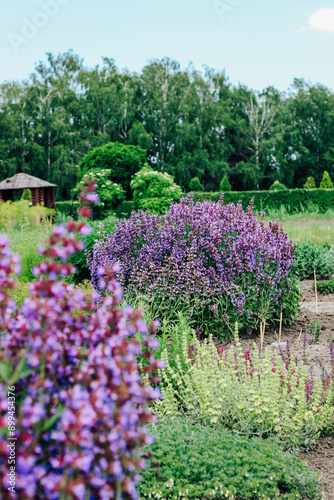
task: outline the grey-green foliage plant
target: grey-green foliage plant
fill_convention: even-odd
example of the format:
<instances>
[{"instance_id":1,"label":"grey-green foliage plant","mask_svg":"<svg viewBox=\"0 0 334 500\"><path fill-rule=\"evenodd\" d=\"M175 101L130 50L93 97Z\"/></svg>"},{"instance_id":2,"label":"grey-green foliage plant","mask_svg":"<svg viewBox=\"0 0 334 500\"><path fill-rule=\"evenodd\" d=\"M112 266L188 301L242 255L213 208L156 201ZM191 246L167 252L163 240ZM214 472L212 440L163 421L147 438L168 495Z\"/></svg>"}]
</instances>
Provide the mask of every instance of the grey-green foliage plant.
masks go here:
<instances>
[{"instance_id":1,"label":"grey-green foliage plant","mask_svg":"<svg viewBox=\"0 0 334 500\"><path fill-rule=\"evenodd\" d=\"M173 177L167 173L159 172L155 170L147 164L142 169L133 176L131 183L131 188L133 191L133 200L137 209L141 209L152 214L164 214L172 203L180 200L182 193L181 189L174 181Z\"/></svg>"},{"instance_id":2,"label":"grey-green foliage plant","mask_svg":"<svg viewBox=\"0 0 334 500\"><path fill-rule=\"evenodd\" d=\"M297 244L295 256L296 260L295 259L294 270L300 279L314 279L314 269L318 279L329 279L334 273L334 253L332 249L325 248L320 245L313 242L311 238L306 238Z\"/></svg>"},{"instance_id":3,"label":"grey-green foliage plant","mask_svg":"<svg viewBox=\"0 0 334 500\"><path fill-rule=\"evenodd\" d=\"M169 421L162 419L152 431L155 438L154 444L146 447L145 456L149 457L138 488L140 499L206 499L220 500L224 499L264 499L271 500L275 498L294 500L321 499L320 473L309 472L306 462L285 452L275 443L257 438L248 439L221 429L191 424L184 419Z\"/></svg>"},{"instance_id":4,"label":"grey-green foliage plant","mask_svg":"<svg viewBox=\"0 0 334 500\"><path fill-rule=\"evenodd\" d=\"M321 431L329 428L334 414L332 384L327 391L319 379L314 380L310 393L306 391L308 377L306 365L302 362L297 365L288 352L288 362L283 362L279 354L267 348L261 357L258 348L254 342L252 356L248 352L243 352L238 336L237 324L235 330L235 346L222 353L218 351L212 336L202 342L193 334L194 358L190 358L188 348L188 336L184 327L182 338L182 350L175 362L176 366L172 366L167 349L162 355L167 368L160 372L162 399L156 402L154 407L157 414L172 419L178 416L185 416L195 422L226 428L247 436L272 437L286 448L295 449L301 446L309 447L314 444Z\"/></svg>"}]
</instances>

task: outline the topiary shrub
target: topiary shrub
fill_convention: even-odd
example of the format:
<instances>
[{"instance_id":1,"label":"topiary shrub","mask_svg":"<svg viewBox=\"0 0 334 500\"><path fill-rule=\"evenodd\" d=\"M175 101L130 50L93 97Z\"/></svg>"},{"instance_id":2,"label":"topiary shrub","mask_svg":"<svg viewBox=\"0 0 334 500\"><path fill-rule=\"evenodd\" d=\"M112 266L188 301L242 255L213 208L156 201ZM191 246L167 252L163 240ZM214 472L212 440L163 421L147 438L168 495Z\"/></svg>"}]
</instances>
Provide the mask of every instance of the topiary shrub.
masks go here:
<instances>
[{"instance_id":1,"label":"topiary shrub","mask_svg":"<svg viewBox=\"0 0 334 500\"><path fill-rule=\"evenodd\" d=\"M31 192L30 189L24 189L21 197L21 200L25 200L31 202L32 198Z\"/></svg>"},{"instance_id":2,"label":"topiary shrub","mask_svg":"<svg viewBox=\"0 0 334 500\"><path fill-rule=\"evenodd\" d=\"M192 191L196 192L197 191L202 191L203 189L200 181L198 177L195 177L191 179L189 183L189 190Z\"/></svg>"},{"instance_id":3,"label":"topiary shrub","mask_svg":"<svg viewBox=\"0 0 334 500\"><path fill-rule=\"evenodd\" d=\"M70 222L55 228L45 248L40 251L46 259L33 270L38 280L30 285L29 296L19 309L8 296L14 284L12 275L17 273L17 259L12 257L6 237L0 236L0 329L2 333L0 339L0 471L1 499L8 500L13 498L46 500L62 498L85 499L121 498L136 499L135 483L140 479L134 468L143 466L140 449L144 443L152 443L146 425L153 420L147 404L158 395L142 382L135 356L140 354L140 347L133 334L138 331L143 335L146 365L145 371L149 374L158 367L150 350L158 344L151 336L141 318L141 313L130 308L120 309L121 289L111 268L101 270L104 298L97 304L94 295L87 300L84 293L61 280L73 272L73 266L65 261L76 251L83 249L83 243L75 239L75 233L86 234L90 230L82 223ZM12 489L8 455L15 453L15 489ZM97 201L94 193L88 192L84 197L87 202ZM89 217L90 213L86 205L81 211L81 215ZM16 439L9 442L8 435Z\"/></svg>"},{"instance_id":4,"label":"topiary shrub","mask_svg":"<svg viewBox=\"0 0 334 500\"><path fill-rule=\"evenodd\" d=\"M320 185L320 189L332 189L333 187L334 186L329 174L328 171L324 171L323 177L321 182Z\"/></svg>"},{"instance_id":5,"label":"topiary shrub","mask_svg":"<svg viewBox=\"0 0 334 500\"><path fill-rule=\"evenodd\" d=\"M334 273L334 254L333 250L321 246L313 242L311 238L307 238L297 244L296 251L296 260L294 266L294 270L300 279L314 279L314 269L318 279L329 279Z\"/></svg>"},{"instance_id":6,"label":"topiary shrub","mask_svg":"<svg viewBox=\"0 0 334 500\"><path fill-rule=\"evenodd\" d=\"M95 170L110 170L110 176L109 180L115 183L120 184L125 191L128 198L131 198L130 184L132 176L142 168L146 160L146 151L137 146L127 145L116 142L114 143L109 143L103 146L98 147L94 149L83 159L79 165L78 178L81 179L86 174Z\"/></svg>"},{"instance_id":7,"label":"topiary shrub","mask_svg":"<svg viewBox=\"0 0 334 500\"><path fill-rule=\"evenodd\" d=\"M280 498L289 500L312 499L322 499L321 491L320 474L309 471L305 462L283 451L274 443L255 438L247 439L220 429L190 424L181 419L173 422L163 420L153 430L155 437L154 445L146 448L148 459L147 466L141 474L142 478L139 484L140 498L162 499L171 500L176 498L185 499L210 499L214 500L229 499L269 499Z\"/></svg>"},{"instance_id":8,"label":"topiary shrub","mask_svg":"<svg viewBox=\"0 0 334 500\"><path fill-rule=\"evenodd\" d=\"M213 202L194 203L191 195L177 204L173 204L167 213L161 217L147 213L133 213L130 220L117 221L115 231L104 239L96 243L89 264L94 285L98 291L98 270L101 265L119 263L120 267L119 278L126 292L131 295L143 294L153 297L155 302L161 304L161 314L173 316L177 310L181 311L191 320L193 325L215 330L219 335L230 330L230 325L237 320L249 330L256 326L261 318L274 319L285 304L290 291L290 274L294 259L294 246L277 221L265 227L263 217L259 223L251 204L245 213L240 204L223 206L223 196L218 204Z\"/></svg>"},{"instance_id":9,"label":"topiary shrub","mask_svg":"<svg viewBox=\"0 0 334 500\"><path fill-rule=\"evenodd\" d=\"M310 176L311 177L308 177L303 187L305 188L303 189L316 189L316 185L314 177Z\"/></svg>"},{"instance_id":10,"label":"topiary shrub","mask_svg":"<svg viewBox=\"0 0 334 500\"><path fill-rule=\"evenodd\" d=\"M174 183L173 177L169 174L156 171L146 164L133 178L131 182L131 188L133 191L133 200L137 209L147 210L150 214L163 214L174 201L178 201L181 197L182 191L180 187Z\"/></svg>"},{"instance_id":11,"label":"topiary shrub","mask_svg":"<svg viewBox=\"0 0 334 500\"><path fill-rule=\"evenodd\" d=\"M269 187L270 192L271 191L280 191L289 189L285 186L285 185L281 183L277 180Z\"/></svg>"},{"instance_id":12,"label":"topiary shrub","mask_svg":"<svg viewBox=\"0 0 334 500\"><path fill-rule=\"evenodd\" d=\"M227 192L231 191L231 186L228 179L226 173L220 183L219 187L219 191L222 192Z\"/></svg>"}]
</instances>

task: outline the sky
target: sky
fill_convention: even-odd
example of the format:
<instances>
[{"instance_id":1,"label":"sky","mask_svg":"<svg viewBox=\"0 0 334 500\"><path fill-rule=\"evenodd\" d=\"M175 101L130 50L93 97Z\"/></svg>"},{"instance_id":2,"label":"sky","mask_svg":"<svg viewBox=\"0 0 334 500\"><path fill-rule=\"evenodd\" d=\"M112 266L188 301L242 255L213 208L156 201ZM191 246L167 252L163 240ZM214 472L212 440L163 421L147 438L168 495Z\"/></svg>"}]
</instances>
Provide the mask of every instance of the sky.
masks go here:
<instances>
[{"instance_id":1,"label":"sky","mask_svg":"<svg viewBox=\"0 0 334 500\"><path fill-rule=\"evenodd\" d=\"M0 0L0 82L25 79L32 73L36 62L46 59L45 52L62 53L71 49L83 59L86 66L93 67L102 63L101 57L112 57L119 68L138 72L151 60L166 57L177 60L184 69L191 63L200 71L207 65L218 71L225 71L233 85L240 83L257 90L273 85L280 90L287 90L295 78L302 78L313 83L321 83L334 90L334 1L316 0L100 0Z\"/></svg>"}]
</instances>

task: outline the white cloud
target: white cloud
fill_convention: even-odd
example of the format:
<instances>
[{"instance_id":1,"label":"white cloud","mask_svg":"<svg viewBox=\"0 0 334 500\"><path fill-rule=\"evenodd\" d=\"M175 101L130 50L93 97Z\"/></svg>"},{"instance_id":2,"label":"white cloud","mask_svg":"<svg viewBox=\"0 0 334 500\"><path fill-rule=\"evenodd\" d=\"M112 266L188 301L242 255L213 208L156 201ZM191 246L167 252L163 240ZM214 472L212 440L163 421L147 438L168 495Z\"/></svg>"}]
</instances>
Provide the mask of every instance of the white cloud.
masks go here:
<instances>
[{"instance_id":1,"label":"white cloud","mask_svg":"<svg viewBox=\"0 0 334 500\"><path fill-rule=\"evenodd\" d=\"M316 31L320 31L328 33L334 33L334 8L323 8L313 13L310 17L308 22L309 26L309 29Z\"/></svg>"}]
</instances>

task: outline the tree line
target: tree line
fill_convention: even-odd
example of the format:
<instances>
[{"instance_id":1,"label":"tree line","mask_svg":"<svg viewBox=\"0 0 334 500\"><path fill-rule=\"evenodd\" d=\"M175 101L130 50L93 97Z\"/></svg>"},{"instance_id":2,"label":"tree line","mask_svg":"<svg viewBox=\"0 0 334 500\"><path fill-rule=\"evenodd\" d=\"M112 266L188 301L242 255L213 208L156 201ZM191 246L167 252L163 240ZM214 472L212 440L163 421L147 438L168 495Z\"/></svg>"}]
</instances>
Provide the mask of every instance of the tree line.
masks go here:
<instances>
[{"instance_id":1,"label":"tree line","mask_svg":"<svg viewBox=\"0 0 334 500\"><path fill-rule=\"evenodd\" d=\"M202 73L191 66L183 70L178 63L167 58L150 62L138 73L118 70L113 59L103 58L102 64L93 68L87 68L79 56L70 51L59 55L48 53L46 61L37 64L33 73L26 80L5 82L0 85L0 166L1 180L18 172L25 172L57 184L57 200L69 199L71 190L76 185L79 163L93 148L112 142L136 145L146 150L148 163L155 169L173 175L177 183L187 192L191 178L198 177L205 191L217 191L224 174L228 177L233 190L267 189L276 179L290 188L302 187L309 176L314 177L318 186L325 169L334 178L334 92L322 85L313 85L296 78L289 92L280 92L272 86L257 92L243 85L233 86L224 72L217 72L207 67Z\"/></svg>"}]
</instances>

